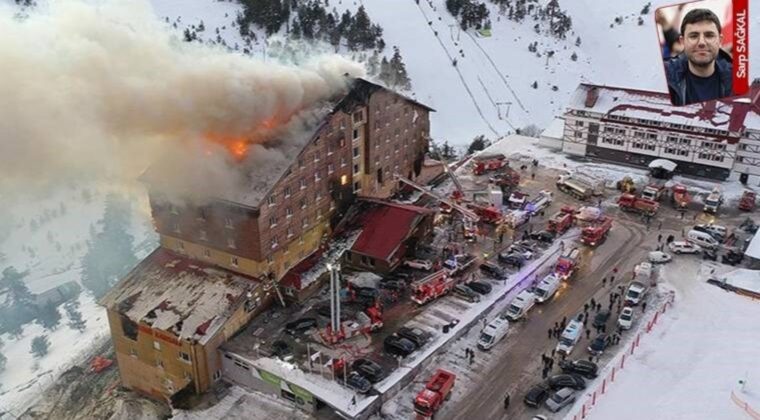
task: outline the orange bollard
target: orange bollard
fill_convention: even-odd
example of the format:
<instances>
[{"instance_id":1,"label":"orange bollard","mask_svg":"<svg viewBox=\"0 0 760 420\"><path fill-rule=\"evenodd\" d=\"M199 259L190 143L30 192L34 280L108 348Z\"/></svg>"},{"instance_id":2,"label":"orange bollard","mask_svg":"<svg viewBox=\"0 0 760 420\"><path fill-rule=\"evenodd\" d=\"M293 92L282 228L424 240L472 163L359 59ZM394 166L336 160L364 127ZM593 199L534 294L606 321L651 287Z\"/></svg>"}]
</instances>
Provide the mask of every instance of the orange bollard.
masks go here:
<instances>
[{"instance_id":1,"label":"orange bollard","mask_svg":"<svg viewBox=\"0 0 760 420\"><path fill-rule=\"evenodd\" d=\"M613 367L611 377L611 382L614 382L615 379L616 369L617 368Z\"/></svg>"},{"instance_id":2,"label":"orange bollard","mask_svg":"<svg viewBox=\"0 0 760 420\"><path fill-rule=\"evenodd\" d=\"M603 381L602 385L602 389L601 393L604 394L606 391L606 386L607 380L606 377Z\"/></svg>"}]
</instances>

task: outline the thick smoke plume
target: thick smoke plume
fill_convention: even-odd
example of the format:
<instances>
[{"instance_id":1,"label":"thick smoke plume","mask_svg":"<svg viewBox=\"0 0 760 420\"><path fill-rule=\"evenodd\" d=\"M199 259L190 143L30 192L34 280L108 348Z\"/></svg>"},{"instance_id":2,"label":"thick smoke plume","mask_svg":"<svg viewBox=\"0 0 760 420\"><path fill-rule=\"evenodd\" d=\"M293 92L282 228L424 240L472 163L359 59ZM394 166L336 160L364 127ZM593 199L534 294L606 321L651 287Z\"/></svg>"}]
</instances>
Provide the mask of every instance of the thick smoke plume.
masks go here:
<instances>
[{"instance_id":1,"label":"thick smoke plume","mask_svg":"<svg viewBox=\"0 0 760 420\"><path fill-rule=\"evenodd\" d=\"M267 138L253 135L275 120L285 128L303 126L304 112L347 88L346 74L361 76L364 69L358 64L335 55L316 57L301 68L279 65L195 43L187 43L158 20L147 3L117 0L92 2L61 0L46 6L27 10L22 16L13 5L0 5L0 98L0 189L23 188L75 177L134 179L159 157L164 162L160 174L175 177L164 184L180 191L191 185L198 194L211 193L230 182L244 188L245 179L239 179L239 163L205 138L210 134L226 138L253 138L261 143ZM265 145L251 148L251 154L265 152Z\"/></svg>"}]
</instances>

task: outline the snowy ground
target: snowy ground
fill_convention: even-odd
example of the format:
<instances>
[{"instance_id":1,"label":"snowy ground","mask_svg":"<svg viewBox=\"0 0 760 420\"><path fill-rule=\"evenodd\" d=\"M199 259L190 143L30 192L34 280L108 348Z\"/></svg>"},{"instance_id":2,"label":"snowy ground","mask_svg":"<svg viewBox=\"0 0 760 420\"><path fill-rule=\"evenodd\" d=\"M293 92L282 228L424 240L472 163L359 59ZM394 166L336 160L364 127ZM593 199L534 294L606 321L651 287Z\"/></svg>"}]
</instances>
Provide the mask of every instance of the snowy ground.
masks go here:
<instances>
[{"instance_id":1,"label":"snowy ground","mask_svg":"<svg viewBox=\"0 0 760 420\"><path fill-rule=\"evenodd\" d=\"M7 258L0 262L0 270L12 265L20 271L30 271L25 280L32 293L38 293L67 282L80 280L80 260L87 250L90 228L100 231L98 220L102 217L106 193L115 190L81 185L62 189L44 198L29 197L7 202L12 226L9 236L0 243L0 250ZM81 362L86 353L108 336L108 325L105 312L85 289L79 297L79 309L86 324L85 332L80 332L69 327L66 313L62 306L58 308L62 318L54 331L45 331L40 325L33 323L25 325L19 338L3 334L0 350L8 359L6 370L0 373L0 406L19 412L63 371L75 363ZM141 259L157 245L150 220L145 195L138 190L121 189L116 191L130 198L132 205L132 222L130 233L135 239L136 256ZM50 342L49 354L37 361L30 352L32 339L39 335L47 335ZM38 220L46 214L50 217L35 230L30 228L31 220ZM87 190L92 197L89 201L82 198L82 190ZM60 212L62 202L66 212Z\"/></svg>"},{"instance_id":2,"label":"snowy ground","mask_svg":"<svg viewBox=\"0 0 760 420\"><path fill-rule=\"evenodd\" d=\"M760 331L757 327L757 320L760 315L760 302L728 292L705 282L714 266L719 274L732 269L723 265L704 264L697 259L683 255L664 268L661 275L676 291L675 305L661 318L650 334L643 334L640 345L633 357L628 358L624 370L620 371L606 394L598 398L589 419L709 419L713 420L749 418L731 400L731 391L748 403L760 412L760 367L757 363L757 344L760 340ZM742 392L738 383L742 379L748 383ZM621 410L621 407L636 407L635 410ZM577 411L570 410L569 420Z\"/></svg>"}]
</instances>

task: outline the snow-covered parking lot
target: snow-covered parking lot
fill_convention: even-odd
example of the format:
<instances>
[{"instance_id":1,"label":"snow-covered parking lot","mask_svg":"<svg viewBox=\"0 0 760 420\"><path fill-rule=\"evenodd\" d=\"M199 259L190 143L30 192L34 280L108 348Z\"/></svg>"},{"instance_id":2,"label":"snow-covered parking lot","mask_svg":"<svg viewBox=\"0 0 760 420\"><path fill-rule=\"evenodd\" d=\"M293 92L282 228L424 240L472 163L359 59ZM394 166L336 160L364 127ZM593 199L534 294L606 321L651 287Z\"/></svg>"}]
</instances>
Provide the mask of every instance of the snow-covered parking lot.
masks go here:
<instances>
[{"instance_id":1,"label":"snow-covered parking lot","mask_svg":"<svg viewBox=\"0 0 760 420\"><path fill-rule=\"evenodd\" d=\"M642 334L641 343L603 395L598 395L595 406L591 407L586 418L595 419L709 419L713 420L754 418L742 410L732 398L745 402L757 412L760 408L760 366L757 361L760 332L758 321L760 314L760 301L725 291L706 282L713 268L719 273L732 270L729 266L709 264L697 259L685 256L675 258L674 262L664 266L661 275L665 282L664 287L672 287L676 293L675 305L667 310L649 334ZM568 414L565 419L580 418L581 405L588 400L584 395ZM739 381L745 381L743 389Z\"/></svg>"}]
</instances>

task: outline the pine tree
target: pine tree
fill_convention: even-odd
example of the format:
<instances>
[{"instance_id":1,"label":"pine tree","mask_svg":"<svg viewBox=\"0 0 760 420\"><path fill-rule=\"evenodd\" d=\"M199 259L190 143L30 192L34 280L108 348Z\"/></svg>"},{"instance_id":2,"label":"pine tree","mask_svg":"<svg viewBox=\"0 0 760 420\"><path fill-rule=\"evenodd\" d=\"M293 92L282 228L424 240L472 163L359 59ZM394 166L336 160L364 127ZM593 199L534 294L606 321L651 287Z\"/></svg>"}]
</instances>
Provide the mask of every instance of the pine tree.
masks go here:
<instances>
[{"instance_id":1,"label":"pine tree","mask_svg":"<svg viewBox=\"0 0 760 420\"><path fill-rule=\"evenodd\" d=\"M32 340L31 347L31 352L36 358L40 358L45 356L48 352L50 343L47 336L37 336Z\"/></svg>"},{"instance_id":2,"label":"pine tree","mask_svg":"<svg viewBox=\"0 0 760 420\"><path fill-rule=\"evenodd\" d=\"M579 37L578 36L575 42L575 44L578 48L581 44L581 38Z\"/></svg>"},{"instance_id":3,"label":"pine tree","mask_svg":"<svg viewBox=\"0 0 760 420\"><path fill-rule=\"evenodd\" d=\"M68 326L73 329L77 330L81 332L85 330L86 326L86 321L83 320L81 312L79 312L78 307L78 301L70 301L64 305L69 321Z\"/></svg>"},{"instance_id":4,"label":"pine tree","mask_svg":"<svg viewBox=\"0 0 760 420\"><path fill-rule=\"evenodd\" d=\"M375 48L376 43L373 34L372 26L369 18L363 6L360 6L355 15L347 38L348 40L348 45L351 50L357 50L358 48L369 49Z\"/></svg>"},{"instance_id":5,"label":"pine tree","mask_svg":"<svg viewBox=\"0 0 760 420\"><path fill-rule=\"evenodd\" d=\"M133 245L133 238L127 231L131 222L129 202L118 196L112 194L107 197L104 215L101 221L103 225L103 230L90 239L88 245L88 251L82 259L82 284L94 294L96 298L102 297L118 279L136 264L137 260L134 254Z\"/></svg>"},{"instance_id":6,"label":"pine tree","mask_svg":"<svg viewBox=\"0 0 760 420\"><path fill-rule=\"evenodd\" d=\"M379 80L389 87L391 86L391 67L387 57L383 57L380 64L380 72L378 76Z\"/></svg>"},{"instance_id":7,"label":"pine tree","mask_svg":"<svg viewBox=\"0 0 760 420\"><path fill-rule=\"evenodd\" d=\"M570 58L571 58L572 61L577 61L578 57L576 53L574 51L573 53Z\"/></svg>"},{"instance_id":8,"label":"pine tree","mask_svg":"<svg viewBox=\"0 0 760 420\"><path fill-rule=\"evenodd\" d=\"M2 271L2 279L0 279L0 289L5 288L8 290L11 301L14 304L31 304L33 300L33 296L22 279L30 273L28 271L18 272L15 267L9 266Z\"/></svg>"},{"instance_id":9,"label":"pine tree","mask_svg":"<svg viewBox=\"0 0 760 420\"><path fill-rule=\"evenodd\" d=\"M404 90L411 90L411 82L408 75L404 64L398 47L394 45L394 54L391 59L390 62L391 71L393 72L392 79L392 85L400 88Z\"/></svg>"},{"instance_id":10,"label":"pine tree","mask_svg":"<svg viewBox=\"0 0 760 420\"><path fill-rule=\"evenodd\" d=\"M51 301L38 310L37 323L38 323L48 330L53 330L57 327L60 322L61 317L60 313L56 307Z\"/></svg>"},{"instance_id":11,"label":"pine tree","mask_svg":"<svg viewBox=\"0 0 760 420\"><path fill-rule=\"evenodd\" d=\"M375 50L369 58L367 62L367 73L371 76L377 76L380 70L380 62L379 53Z\"/></svg>"},{"instance_id":12,"label":"pine tree","mask_svg":"<svg viewBox=\"0 0 760 420\"><path fill-rule=\"evenodd\" d=\"M469 146L467 152L469 155L477 151L480 151L486 148L490 143L485 137L484 135L480 135L475 137Z\"/></svg>"}]
</instances>

